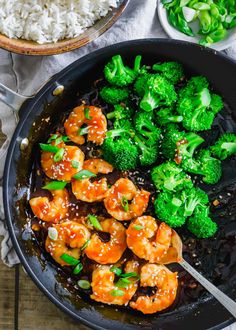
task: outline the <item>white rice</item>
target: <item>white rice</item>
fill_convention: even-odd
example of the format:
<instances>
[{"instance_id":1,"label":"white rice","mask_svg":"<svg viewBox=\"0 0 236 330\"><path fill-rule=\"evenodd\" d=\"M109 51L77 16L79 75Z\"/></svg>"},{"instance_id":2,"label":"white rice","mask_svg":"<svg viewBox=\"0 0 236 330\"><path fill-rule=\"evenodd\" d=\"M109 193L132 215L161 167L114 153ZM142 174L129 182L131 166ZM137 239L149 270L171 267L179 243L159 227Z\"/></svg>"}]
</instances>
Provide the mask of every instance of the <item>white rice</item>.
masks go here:
<instances>
[{"instance_id":1,"label":"white rice","mask_svg":"<svg viewBox=\"0 0 236 330\"><path fill-rule=\"evenodd\" d=\"M77 37L102 17L107 15L108 11L113 7L117 7L118 0L0 0L0 32L10 38L32 40L41 44L53 42L64 39Z\"/></svg>"}]
</instances>

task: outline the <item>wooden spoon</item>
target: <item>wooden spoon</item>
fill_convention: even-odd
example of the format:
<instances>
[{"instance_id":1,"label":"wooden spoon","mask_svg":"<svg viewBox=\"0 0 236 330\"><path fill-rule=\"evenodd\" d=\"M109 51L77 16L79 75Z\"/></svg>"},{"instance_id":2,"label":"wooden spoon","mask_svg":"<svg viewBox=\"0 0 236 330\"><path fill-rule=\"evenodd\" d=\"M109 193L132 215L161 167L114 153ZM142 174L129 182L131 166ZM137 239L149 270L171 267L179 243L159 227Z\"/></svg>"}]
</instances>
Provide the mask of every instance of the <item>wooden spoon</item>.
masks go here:
<instances>
[{"instance_id":1,"label":"wooden spoon","mask_svg":"<svg viewBox=\"0 0 236 330\"><path fill-rule=\"evenodd\" d=\"M182 243L181 239L177 233L172 229L172 240L171 245L166 255L161 259L160 264L168 264L176 262L178 263L190 274L208 291L235 317L236 319L236 302L234 301L225 294L210 282L202 275L197 271L183 258L182 253Z\"/></svg>"}]
</instances>

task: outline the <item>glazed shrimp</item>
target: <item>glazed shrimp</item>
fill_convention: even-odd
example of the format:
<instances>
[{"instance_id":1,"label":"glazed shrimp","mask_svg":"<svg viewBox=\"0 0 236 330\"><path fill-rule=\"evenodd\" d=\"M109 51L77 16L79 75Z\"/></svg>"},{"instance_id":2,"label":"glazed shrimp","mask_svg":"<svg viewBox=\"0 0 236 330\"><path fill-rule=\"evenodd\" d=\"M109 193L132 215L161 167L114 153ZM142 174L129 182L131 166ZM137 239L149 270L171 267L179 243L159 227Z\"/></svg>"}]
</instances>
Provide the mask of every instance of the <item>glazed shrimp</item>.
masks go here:
<instances>
[{"instance_id":1,"label":"glazed shrimp","mask_svg":"<svg viewBox=\"0 0 236 330\"><path fill-rule=\"evenodd\" d=\"M145 314L150 314L158 312L163 310L167 308L174 302L176 295L178 284L177 274L170 271L166 266L153 264L148 263L142 267L140 277L140 283L141 287L157 287L157 292L150 296L139 296L135 302L130 302L130 306L134 309L138 310Z\"/></svg>"},{"instance_id":2,"label":"glazed shrimp","mask_svg":"<svg viewBox=\"0 0 236 330\"><path fill-rule=\"evenodd\" d=\"M32 210L35 216L44 221L49 222L57 223L68 215L69 200L69 196L67 191L68 190L65 189L61 190L50 190L50 191L52 195L52 200L51 200L47 197L36 197L32 198L29 202Z\"/></svg>"},{"instance_id":3,"label":"glazed shrimp","mask_svg":"<svg viewBox=\"0 0 236 330\"><path fill-rule=\"evenodd\" d=\"M77 107L73 109L68 118L65 122L64 125L66 132L67 136L75 143L80 145L84 144L85 140L84 136L80 134L80 130L82 125L87 124L87 131L85 130L87 134L87 141L90 141L98 145L102 144L105 138L107 129L107 123L106 118L103 114L100 108L93 106L87 106L83 104L83 105ZM87 111L87 115L85 116L86 111Z\"/></svg>"},{"instance_id":4,"label":"glazed shrimp","mask_svg":"<svg viewBox=\"0 0 236 330\"><path fill-rule=\"evenodd\" d=\"M90 237L90 233L88 229L84 226L75 222L71 221L67 221L59 224L53 225L57 232L57 237L53 241L48 235L45 244L46 251L50 253L53 259L58 263L63 266L68 265L65 261L60 258L64 254L70 255L76 259L79 259L81 252L81 247L87 242Z\"/></svg>"},{"instance_id":5,"label":"glazed shrimp","mask_svg":"<svg viewBox=\"0 0 236 330\"><path fill-rule=\"evenodd\" d=\"M42 151L41 158L41 162L42 168L44 172L49 178L58 180L67 181L71 181L72 176L74 175L82 169L84 160L84 154L78 147L74 146L68 146L61 142L57 147L64 149L63 159L55 163L54 158L55 154L50 152ZM73 166L73 162L76 163L76 167Z\"/></svg>"},{"instance_id":6,"label":"glazed shrimp","mask_svg":"<svg viewBox=\"0 0 236 330\"><path fill-rule=\"evenodd\" d=\"M114 284L115 274L110 270L110 266L104 266L98 266L98 268L93 271L92 280L91 286L92 286L93 293L90 297L96 301L108 304L123 305L127 305L130 300L136 292L138 285L137 281L130 279L130 285L126 288L120 288L116 287L115 282ZM125 273L133 272L137 273L139 265L137 261L128 261L125 268ZM113 293L118 290L123 291L123 295L117 296Z\"/></svg>"},{"instance_id":7,"label":"glazed shrimp","mask_svg":"<svg viewBox=\"0 0 236 330\"><path fill-rule=\"evenodd\" d=\"M110 240L107 242L102 242L97 234L93 234L88 245L84 251L87 257L101 264L109 264L116 263L121 257L127 246L126 243L126 230L124 226L119 222L114 219L107 219L100 222L102 229L102 231L110 234Z\"/></svg>"},{"instance_id":8,"label":"glazed shrimp","mask_svg":"<svg viewBox=\"0 0 236 330\"><path fill-rule=\"evenodd\" d=\"M117 180L115 184L110 188L104 201L104 204L108 213L113 217L118 220L122 221L129 220L136 217L141 216L145 211L148 205L150 193L144 190L138 190L133 183L133 182L126 178L122 178ZM126 202L126 205L123 204Z\"/></svg>"},{"instance_id":9,"label":"glazed shrimp","mask_svg":"<svg viewBox=\"0 0 236 330\"><path fill-rule=\"evenodd\" d=\"M109 190L106 178L102 178L98 180L91 182L89 178L79 180L72 180L72 191L76 198L83 201L88 202L96 202L101 201L105 198L106 194ZM91 172L97 175L99 173L103 174L107 174L113 171L112 165L101 159L89 159L84 162L83 169Z\"/></svg>"},{"instance_id":10,"label":"glazed shrimp","mask_svg":"<svg viewBox=\"0 0 236 330\"><path fill-rule=\"evenodd\" d=\"M171 243L172 231L168 225L163 222L159 226L154 218L150 216L143 216L134 220L129 226L126 232L127 236L127 245L133 252L136 255L140 258L142 258L151 262L158 263L162 257L166 254L169 248Z\"/></svg>"}]
</instances>

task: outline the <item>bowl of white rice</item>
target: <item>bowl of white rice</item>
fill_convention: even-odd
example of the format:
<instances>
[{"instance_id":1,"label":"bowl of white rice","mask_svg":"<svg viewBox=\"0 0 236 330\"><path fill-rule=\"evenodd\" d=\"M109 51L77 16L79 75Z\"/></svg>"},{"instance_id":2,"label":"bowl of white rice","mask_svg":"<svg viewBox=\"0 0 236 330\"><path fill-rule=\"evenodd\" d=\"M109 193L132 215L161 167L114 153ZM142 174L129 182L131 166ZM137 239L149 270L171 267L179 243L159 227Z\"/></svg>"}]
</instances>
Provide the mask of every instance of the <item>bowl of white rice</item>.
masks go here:
<instances>
[{"instance_id":1,"label":"bowl of white rice","mask_svg":"<svg viewBox=\"0 0 236 330\"><path fill-rule=\"evenodd\" d=\"M0 13L0 47L16 53L30 55L47 55L58 54L82 47L99 36L112 26L122 13L130 0L1 0Z\"/></svg>"}]
</instances>

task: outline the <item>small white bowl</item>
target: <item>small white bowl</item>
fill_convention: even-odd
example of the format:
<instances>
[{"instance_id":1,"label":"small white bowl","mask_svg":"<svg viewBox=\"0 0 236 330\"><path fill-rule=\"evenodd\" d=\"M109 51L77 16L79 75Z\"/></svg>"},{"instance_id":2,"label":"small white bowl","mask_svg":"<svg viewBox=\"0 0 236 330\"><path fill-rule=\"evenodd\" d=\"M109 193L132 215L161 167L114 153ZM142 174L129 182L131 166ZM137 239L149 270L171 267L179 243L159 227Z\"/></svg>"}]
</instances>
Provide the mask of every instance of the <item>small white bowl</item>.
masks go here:
<instances>
[{"instance_id":1,"label":"small white bowl","mask_svg":"<svg viewBox=\"0 0 236 330\"><path fill-rule=\"evenodd\" d=\"M188 36L181 32L177 30L169 23L166 10L163 6L161 2L161 0L157 0L157 10L160 22L162 26L165 31L171 38L186 41L195 43L199 43L200 37L201 36L192 37ZM230 47L231 46L235 43L236 45L236 28L235 28L229 33L228 37L223 40L208 46L216 50L220 51Z\"/></svg>"}]
</instances>

